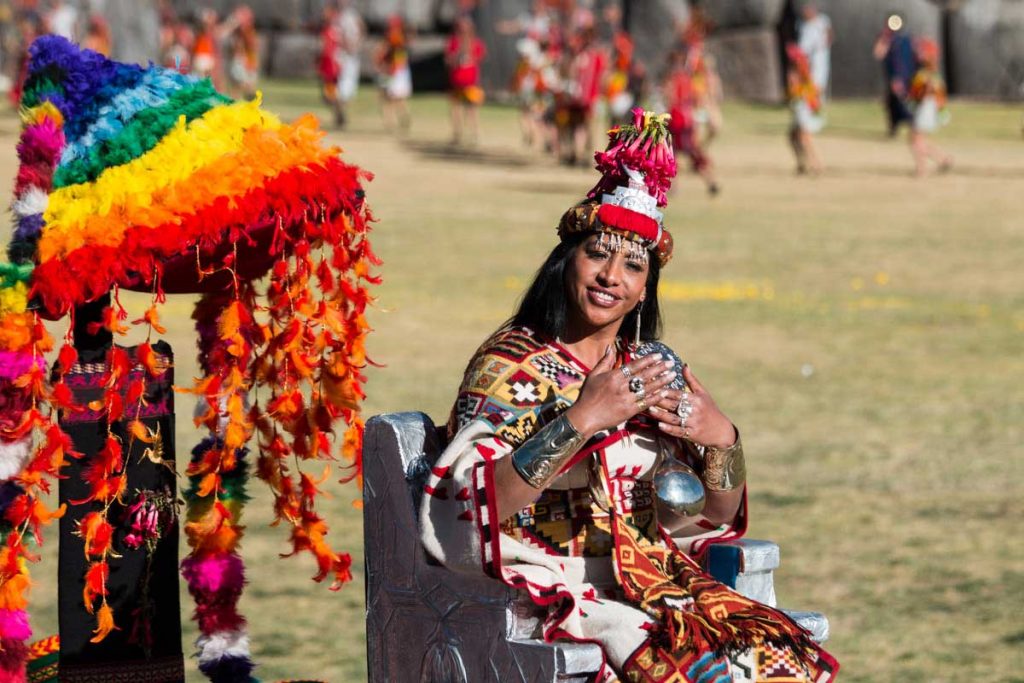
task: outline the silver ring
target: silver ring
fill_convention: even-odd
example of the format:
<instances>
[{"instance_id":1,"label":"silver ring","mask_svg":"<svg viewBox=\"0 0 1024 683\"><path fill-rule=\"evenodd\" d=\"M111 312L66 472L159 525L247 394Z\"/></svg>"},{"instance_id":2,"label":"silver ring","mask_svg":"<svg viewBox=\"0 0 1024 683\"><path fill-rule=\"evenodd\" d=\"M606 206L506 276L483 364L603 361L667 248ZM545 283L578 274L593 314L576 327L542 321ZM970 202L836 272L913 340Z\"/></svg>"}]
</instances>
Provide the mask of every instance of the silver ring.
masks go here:
<instances>
[{"instance_id":1,"label":"silver ring","mask_svg":"<svg viewBox=\"0 0 1024 683\"><path fill-rule=\"evenodd\" d=\"M681 421L680 425L684 427L693 411L693 406L690 401L689 397L685 394L683 394L676 409L676 413L680 417Z\"/></svg>"},{"instance_id":2,"label":"silver ring","mask_svg":"<svg viewBox=\"0 0 1024 683\"><path fill-rule=\"evenodd\" d=\"M629 381L628 386L629 390L641 399L645 397L645 389L643 380L639 377L632 377Z\"/></svg>"},{"instance_id":3,"label":"silver ring","mask_svg":"<svg viewBox=\"0 0 1024 683\"><path fill-rule=\"evenodd\" d=\"M624 365L619 368L624 377L628 380L632 377L632 372L627 365Z\"/></svg>"}]
</instances>

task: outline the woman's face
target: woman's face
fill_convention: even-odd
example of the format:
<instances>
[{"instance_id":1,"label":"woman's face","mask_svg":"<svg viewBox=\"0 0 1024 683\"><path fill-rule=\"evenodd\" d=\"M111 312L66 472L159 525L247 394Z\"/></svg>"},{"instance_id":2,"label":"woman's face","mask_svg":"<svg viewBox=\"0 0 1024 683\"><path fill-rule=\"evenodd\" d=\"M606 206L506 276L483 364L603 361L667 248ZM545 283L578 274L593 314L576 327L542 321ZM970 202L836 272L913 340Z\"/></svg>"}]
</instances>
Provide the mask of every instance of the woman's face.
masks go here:
<instances>
[{"instance_id":1,"label":"woman's face","mask_svg":"<svg viewBox=\"0 0 1024 683\"><path fill-rule=\"evenodd\" d=\"M569 303L569 325L578 333L583 334L612 325L616 325L616 332L622 320L644 298L649 269L649 263L645 252L630 249L628 243L621 249L615 249L595 234L590 236L576 248L566 270L565 281Z\"/></svg>"}]
</instances>

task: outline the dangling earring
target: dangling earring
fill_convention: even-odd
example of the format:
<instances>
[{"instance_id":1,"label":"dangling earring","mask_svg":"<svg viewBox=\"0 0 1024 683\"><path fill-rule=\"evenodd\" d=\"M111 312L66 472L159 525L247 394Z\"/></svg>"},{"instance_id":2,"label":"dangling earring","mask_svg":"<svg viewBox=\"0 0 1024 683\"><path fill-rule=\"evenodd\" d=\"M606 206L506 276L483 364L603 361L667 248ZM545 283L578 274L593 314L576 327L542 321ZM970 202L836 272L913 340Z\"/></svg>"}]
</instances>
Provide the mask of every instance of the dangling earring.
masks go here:
<instances>
[{"instance_id":1,"label":"dangling earring","mask_svg":"<svg viewBox=\"0 0 1024 683\"><path fill-rule=\"evenodd\" d=\"M642 313L645 300L641 299L636 308L636 323L634 345L635 347L639 347L641 340L641 329Z\"/></svg>"}]
</instances>

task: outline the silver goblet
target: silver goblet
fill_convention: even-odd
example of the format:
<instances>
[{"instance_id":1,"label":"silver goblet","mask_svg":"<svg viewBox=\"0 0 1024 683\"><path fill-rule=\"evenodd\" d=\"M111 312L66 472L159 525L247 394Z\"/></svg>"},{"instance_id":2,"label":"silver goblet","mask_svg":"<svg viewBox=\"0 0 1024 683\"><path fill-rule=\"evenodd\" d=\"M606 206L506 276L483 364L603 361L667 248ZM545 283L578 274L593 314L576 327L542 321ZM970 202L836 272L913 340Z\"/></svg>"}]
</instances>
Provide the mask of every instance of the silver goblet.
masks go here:
<instances>
[{"instance_id":1,"label":"silver goblet","mask_svg":"<svg viewBox=\"0 0 1024 683\"><path fill-rule=\"evenodd\" d=\"M656 495L661 505L677 515L684 517L692 517L700 514L704 508L705 502L705 492L703 484L698 476L692 468L672 458L668 458L658 469L654 476L653 483Z\"/></svg>"}]
</instances>

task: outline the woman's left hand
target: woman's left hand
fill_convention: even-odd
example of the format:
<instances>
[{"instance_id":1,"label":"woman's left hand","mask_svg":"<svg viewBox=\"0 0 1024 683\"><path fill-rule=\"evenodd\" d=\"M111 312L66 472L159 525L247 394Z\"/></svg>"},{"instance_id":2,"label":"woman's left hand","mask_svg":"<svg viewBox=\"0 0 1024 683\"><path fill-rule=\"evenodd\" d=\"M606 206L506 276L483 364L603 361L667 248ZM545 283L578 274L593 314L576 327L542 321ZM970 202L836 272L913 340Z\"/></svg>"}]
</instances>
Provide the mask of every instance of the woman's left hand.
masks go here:
<instances>
[{"instance_id":1,"label":"woman's left hand","mask_svg":"<svg viewBox=\"0 0 1024 683\"><path fill-rule=\"evenodd\" d=\"M702 446L709 446L717 448L728 448L736 441L736 431L731 421L721 412L710 394L702 384L694 375L688 365L683 365L683 377L690 389L689 393L669 388L657 404L648 409L648 414L656 420L661 431L670 435L688 440ZM681 400L687 401L692 409L684 424L677 410Z\"/></svg>"}]
</instances>

